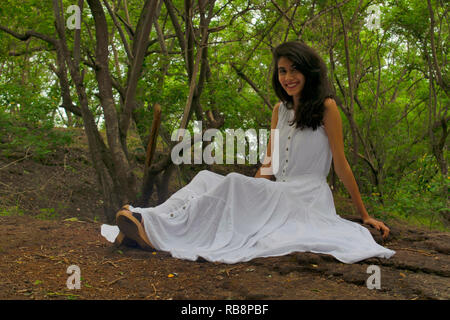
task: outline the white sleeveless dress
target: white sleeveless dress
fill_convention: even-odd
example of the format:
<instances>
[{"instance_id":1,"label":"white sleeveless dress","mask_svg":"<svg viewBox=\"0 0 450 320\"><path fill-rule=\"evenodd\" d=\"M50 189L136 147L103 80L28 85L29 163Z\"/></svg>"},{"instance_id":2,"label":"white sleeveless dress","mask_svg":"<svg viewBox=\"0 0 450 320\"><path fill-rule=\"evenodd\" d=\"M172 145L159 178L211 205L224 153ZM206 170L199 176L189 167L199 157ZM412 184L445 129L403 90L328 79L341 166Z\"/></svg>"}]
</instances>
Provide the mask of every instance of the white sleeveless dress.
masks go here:
<instances>
[{"instance_id":1,"label":"white sleeveless dress","mask_svg":"<svg viewBox=\"0 0 450 320\"><path fill-rule=\"evenodd\" d=\"M288 122L293 116L293 110L290 110L280 103L277 128L279 129L279 169L275 175L276 181L260 178L249 177L238 173L231 173L225 176L206 170L200 171L189 184L177 191L164 203L156 207L142 208L130 207L131 211L141 213L148 238L156 249L169 252L173 257L195 261L199 256L212 262L234 263L248 261L257 257L281 256L294 252L310 252L328 254L345 263L353 263L372 257L390 258L395 252L377 244L368 230L359 224L340 218L336 213L332 193L326 180L331 165L332 155L327 136L323 126L314 131L310 128L302 130L289 126Z\"/></svg>"}]
</instances>

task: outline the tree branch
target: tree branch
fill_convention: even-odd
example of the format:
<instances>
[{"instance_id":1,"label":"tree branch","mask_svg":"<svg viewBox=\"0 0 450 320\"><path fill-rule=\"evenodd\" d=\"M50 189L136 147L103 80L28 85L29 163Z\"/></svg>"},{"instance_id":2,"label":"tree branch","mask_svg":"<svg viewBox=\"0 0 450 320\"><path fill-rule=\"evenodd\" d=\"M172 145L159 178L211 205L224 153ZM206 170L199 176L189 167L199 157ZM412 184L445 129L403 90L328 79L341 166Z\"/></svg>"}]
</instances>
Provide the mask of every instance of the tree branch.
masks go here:
<instances>
[{"instance_id":1,"label":"tree branch","mask_svg":"<svg viewBox=\"0 0 450 320\"><path fill-rule=\"evenodd\" d=\"M124 46L125 51L130 62L130 64L133 60L133 56L130 50L129 44L122 29L117 20L116 14L113 11L110 6L107 0L102 0L105 5L119 33L121 39Z\"/></svg>"},{"instance_id":2,"label":"tree branch","mask_svg":"<svg viewBox=\"0 0 450 320\"><path fill-rule=\"evenodd\" d=\"M436 52L436 48L434 40L434 33L435 23L434 14L430 0L427 0L428 7L430 18L430 41L432 52L433 63L435 71L436 71L437 79L438 84L446 91L448 90L448 86L447 85L444 81L442 77L441 71L437 60Z\"/></svg>"},{"instance_id":3,"label":"tree branch","mask_svg":"<svg viewBox=\"0 0 450 320\"><path fill-rule=\"evenodd\" d=\"M142 69L148 46L150 32L153 24L154 19L156 19L156 9L158 2L157 0L147 0L143 7L142 14L137 25L136 30L135 37L133 41L133 52L134 57L127 81L127 86L124 105L120 121L120 125L121 135L126 137L129 126L132 113L135 102L135 98L137 85Z\"/></svg>"},{"instance_id":4,"label":"tree branch","mask_svg":"<svg viewBox=\"0 0 450 320\"><path fill-rule=\"evenodd\" d=\"M295 33L296 35L297 33L296 29L291 18L288 17L286 12L282 10L282 9L277 3L275 0L271 0L272 3L281 14L285 17L292 29ZM288 11L290 8L287 9L287 10Z\"/></svg>"},{"instance_id":5,"label":"tree branch","mask_svg":"<svg viewBox=\"0 0 450 320\"><path fill-rule=\"evenodd\" d=\"M8 54L10 56L20 56L25 55L31 53L45 51L53 51L56 49L54 48L49 48L44 46L40 46L38 47L37 47L29 49L24 49L26 50L16 52L15 50L10 51Z\"/></svg>"},{"instance_id":6,"label":"tree branch","mask_svg":"<svg viewBox=\"0 0 450 320\"><path fill-rule=\"evenodd\" d=\"M232 68L235 70L239 77L240 77L248 83L263 100L265 104L269 107L270 110L273 110L273 107L270 102L264 94L259 89L250 78L249 78L239 69L237 67L234 63L231 63Z\"/></svg>"},{"instance_id":7,"label":"tree branch","mask_svg":"<svg viewBox=\"0 0 450 320\"><path fill-rule=\"evenodd\" d=\"M1 25L0 26L0 30L1 30L22 41L25 41L32 37L34 37L40 39L53 45L56 45L57 40L56 39L44 34L39 33L33 30L29 30L27 31L23 34L18 33L8 28Z\"/></svg>"}]
</instances>

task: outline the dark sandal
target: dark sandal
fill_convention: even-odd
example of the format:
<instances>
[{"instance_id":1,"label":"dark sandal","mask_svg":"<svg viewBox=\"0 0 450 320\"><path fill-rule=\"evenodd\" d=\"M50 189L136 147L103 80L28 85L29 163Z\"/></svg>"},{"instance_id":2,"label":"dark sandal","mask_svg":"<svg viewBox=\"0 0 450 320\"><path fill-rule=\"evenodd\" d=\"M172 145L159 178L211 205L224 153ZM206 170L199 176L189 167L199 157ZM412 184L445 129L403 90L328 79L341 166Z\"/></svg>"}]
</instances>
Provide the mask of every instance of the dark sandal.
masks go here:
<instances>
[{"instance_id":1,"label":"dark sandal","mask_svg":"<svg viewBox=\"0 0 450 320\"><path fill-rule=\"evenodd\" d=\"M154 248L148 239L146 234L144 228L141 223L142 219L141 215L137 213L133 213L127 209L124 208L116 214L116 223L119 227L120 231L125 235L122 241L127 238L135 241L142 249L147 250L154 250ZM120 232L118 237L119 239Z\"/></svg>"},{"instance_id":2,"label":"dark sandal","mask_svg":"<svg viewBox=\"0 0 450 320\"><path fill-rule=\"evenodd\" d=\"M138 246L137 242L132 239L128 238L121 230L113 243L118 247L120 247L122 245L130 247L138 247ZM141 215L138 213L132 213L135 218L137 218L140 223L142 218ZM123 210L128 210L129 212L129 205L125 205L120 209Z\"/></svg>"},{"instance_id":3,"label":"dark sandal","mask_svg":"<svg viewBox=\"0 0 450 320\"><path fill-rule=\"evenodd\" d=\"M114 241L114 245L117 247L123 246L132 247L137 247L139 246L136 241L127 237L121 230Z\"/></svg>"}]
</instances>

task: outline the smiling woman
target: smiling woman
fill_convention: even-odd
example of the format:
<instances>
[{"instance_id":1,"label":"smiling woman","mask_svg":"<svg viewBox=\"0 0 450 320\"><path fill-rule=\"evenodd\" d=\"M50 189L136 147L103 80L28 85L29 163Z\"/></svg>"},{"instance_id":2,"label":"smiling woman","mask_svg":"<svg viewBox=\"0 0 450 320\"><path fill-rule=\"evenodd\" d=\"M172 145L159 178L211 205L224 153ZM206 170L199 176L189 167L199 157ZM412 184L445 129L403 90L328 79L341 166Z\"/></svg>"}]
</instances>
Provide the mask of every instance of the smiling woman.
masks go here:
<instances>
[{"instance_id":1,"label":"smiling woman","mask_svg":"<svg viewBox=\"0 0 450 320\"><path fill-rule=\"evenodd\" d=\"M272 84L277 95L285 104L288 109L295 109L294 118L291 124L296 123L296 127L302 129L310 126L314 130L322 124L323 115L325 110L324 103L327 98L331 97L335 98L332 92L330 82L327 76L327 69L325 64L322 59L312 48L301 42L294 41L281 44L273 51L274 70L278 70L272 75Z\"/></svg>"}]
</instances>

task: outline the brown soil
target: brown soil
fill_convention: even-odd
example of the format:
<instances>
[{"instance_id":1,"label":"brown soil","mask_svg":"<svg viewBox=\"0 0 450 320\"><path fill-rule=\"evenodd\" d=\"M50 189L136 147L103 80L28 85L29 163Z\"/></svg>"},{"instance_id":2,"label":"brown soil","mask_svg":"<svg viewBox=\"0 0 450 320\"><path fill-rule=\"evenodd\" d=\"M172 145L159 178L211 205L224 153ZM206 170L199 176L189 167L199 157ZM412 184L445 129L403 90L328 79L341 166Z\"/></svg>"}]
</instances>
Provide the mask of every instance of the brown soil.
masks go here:
<instances>
[{"instance_id":1,"label":"brown soil","mask_svg":"<svg viewBox=\"0 0 450 320\"><path fill-rule=\"evenodd\" d=\"M18 156L16 160L0 158L0 261L0 299L146 299L157 300L180 299L296 299L450 299L450 234L407 225L394 220L387 221L392 233L384 244L379 234L369 227L376 241L398 252L390 259L370 259L354 264L344 264L327 255L299 252L280 257L258 258L246 263L226 264L201 261L193 262L173 258L167 252L148 252L135 248L122 246L118 249L100 235L100 225L104 222L93 170L89 165L89 158L83 148L70 148L59 152L42 163ZM81 290L69 290L65 284L69 275L66 271L70 265L78 265L81 271ZM369 265L378 265L381 270L381 289L367 289L366 282L369 276L367 269ZM349 207L349 200L335 195L335 201L339 212L353 212L339 209ZM172 192L178 187L178 181L174 181ZM343 216L357 222L353 216Z\"/></svg>"}]
</instances>

